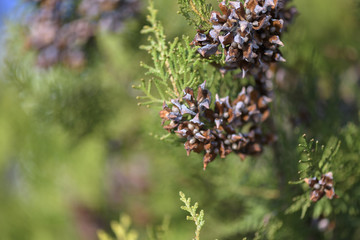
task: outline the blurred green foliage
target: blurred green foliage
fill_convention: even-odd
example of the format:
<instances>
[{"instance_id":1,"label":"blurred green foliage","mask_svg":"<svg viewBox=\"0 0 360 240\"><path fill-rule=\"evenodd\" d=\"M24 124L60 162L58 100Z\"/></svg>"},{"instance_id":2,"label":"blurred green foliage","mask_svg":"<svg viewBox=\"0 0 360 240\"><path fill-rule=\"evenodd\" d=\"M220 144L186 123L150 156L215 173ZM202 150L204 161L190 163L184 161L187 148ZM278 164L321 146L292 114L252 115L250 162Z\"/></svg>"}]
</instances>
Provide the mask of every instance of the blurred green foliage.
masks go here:
<instances>
[{"instance_id":1,"label":"blurred green foliage","mask_svg":"<svg viewBox=\"0 0 360 240\"><path fill-rule=\"evenodd\" d=\"M131 221L130 217L126 215L122 215L120 218L119 222L112 221L111 226L111 227L116 236L116 240L138 240L138 233L132 230L129 230L131 222ZM103 231L98 231L99 240L112 240L113 238Z\"/></svg>"},{"instance_id":2,"label":"blurred green foliage","mask_svg":"<svg viewBox=\"0 0 360 240\"><path fill-rule=\"evenodd\" d=\"M145 23L147 1L143 1L143 13L136 19L130 19L122 33L111 35L102 34L95 39L98 49L87 67L80 72L59 66L46 70L36 69L34 62L34 53L25 49L23 30L17 26L11 27L0 72L0 227L1 239L87 239L97 239L98 228L111 233L109 223L124 211L129 214L140 239L147 239L146 229L160 224L165 215L172 216L166 239L177 240L192 239L194 226L184 221L184 213L179 209L178 192L183 191L196 200L204 211L206 224L202 228L201 239L276 239L357 239L360 232L360 190L359 154L360 145L359 112L360 96L359 85L360 75L359 52L360 33L358 27L360 17L358 4L354 1L294 0L300 14L284 36L283 53L288 62L280 67L274 79L276 97L272 106L273 126L277 133L278 141L272 146L267 148L262 156L241 161L235 155L223 160L217 159L203 172L201 157L194 154L188 158L180 143L157 140L152 136L162 132L157 109L138 107L136 97L140 93L130 87L138 83L146 71L138 65L140 60L146 63L152 62L149 55L138 47L147 44L146 36L139 33ZM309 192L307 188L287 183L298 179L300 155L297 150L299 136L304 133L324 144L333 136L343 142L332 164L336 192L341 198L330 201L324 198L320 201L332 211L311 207L302 220L299 212L285 214L285 210L293 203L293 197ZM153 0L168 41L184 35L194 36L195 32L182 16L175 14L179 9L175 1ZM325 218L330 222L327 229L319 228L319 221Z\"/></svg>"}]
</instances>

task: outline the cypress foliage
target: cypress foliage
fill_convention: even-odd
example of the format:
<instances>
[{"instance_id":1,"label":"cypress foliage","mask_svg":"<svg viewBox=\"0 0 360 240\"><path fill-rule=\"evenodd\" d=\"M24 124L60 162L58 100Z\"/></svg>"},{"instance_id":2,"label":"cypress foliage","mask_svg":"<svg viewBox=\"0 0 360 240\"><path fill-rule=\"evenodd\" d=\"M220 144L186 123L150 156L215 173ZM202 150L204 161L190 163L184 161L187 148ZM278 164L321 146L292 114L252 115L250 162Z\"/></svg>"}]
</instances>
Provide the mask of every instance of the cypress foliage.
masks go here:
<instances>
[{"instance_id":1,"label":"cypress foliage","mask_svg":"<svg viewBox=\"0 0 360 240\"><path fill-rule=\"evenodd\" d=\"M266 0L227 1L197 0L156 0L148 2L133 0L82 0L76 1L33 0L25 2L37 9L44 7L53 14L27 18L19 24L9 25L0 72L0 239L101 239L153 240L214 239L232 240L245 239L318 239L322 240L357 239L360 228L360 175L359 80L360 33L358 29L359 7L354 1ZM81 33L64 35L55 32L58 39L30 49L28 33L35 32L33 19L65 31L71 22L80 18L89 22L93 31L80 41L68 41L68 47L59 46L59 59L39 69L39 54L64 36L69 40ZM107 27L105 19L112 19L118 28L100 32L98 19ZM82 51L80 65L77 60L68 50ZM49 40L36 33L32 40ZM66 56L74 57L72 67ZM115 13L119 10L127 13L120 16ZM191 205L189 196L198 202ZM45 17L57 17L49 22ZM135 11L127 11L126 5Z\"/></svg>"}]
</instances>

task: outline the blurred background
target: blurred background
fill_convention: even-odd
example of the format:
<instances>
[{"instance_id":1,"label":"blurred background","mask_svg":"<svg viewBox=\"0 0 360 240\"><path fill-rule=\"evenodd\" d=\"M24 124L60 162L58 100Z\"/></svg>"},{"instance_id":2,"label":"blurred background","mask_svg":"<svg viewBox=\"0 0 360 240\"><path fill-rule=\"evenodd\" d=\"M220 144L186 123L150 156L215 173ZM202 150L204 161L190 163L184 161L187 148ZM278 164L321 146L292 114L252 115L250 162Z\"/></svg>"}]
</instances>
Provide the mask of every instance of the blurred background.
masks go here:
<instances>
[{"instance_id":1,"label":"blurred background","mask_svg":"<svg viewBox=\"0 0 360 240\"><path fill-rule=\"evenodd\" d=\"M185 220L185 212L180 210L179 191L185 192L205 210L206 224L202 232L202 239L251 239L262 224L272 216L278 217L275 239L359 239L360 221L358 212L350 217L340 212L335 216L337 227L319 228L315 219L310 216L301 220L298 213L287 215L282 213L291 203L294 196L303 190L299 187L287 185L288 180L298 180L298 137L305 133L324 142L331 136L337 136L349 122L358 123L360 97L359 84L360 76L359 53L360 48L359 3L354 0L295 0L290 3L298 8L299 15L282 40L285 44L283 55L288 61L280 66L274 79L276 96L272 109L278 140L276 147L268 147L262 156L241 161L236 156L229 155L226 160L216 159L206 171L202 171L202 156L193 154L188 158L182 144L165 142L153 137L163 133L158 115L160 108L153 107L149 109L137 105L136 96L142 94L130 87L144 77L145 70L139 66L139 60L150 63L152 59L140 47L148 38L139 32L146 23L148 1L142 0L107 1L102 5L95 0L72 1L34 0L0 0L0 235L0 239L27 239L31 240L62 239L98 239L96 233L100 229L111 232L109 223L124 212L130 216L140 239L148 239L148 232L155 231L165 218L171 220L165 239L179 240L193 239L194 225ZM168 40L184 35L195 36L195 30L179 15L176 1L154 0L159 19L163 24ZM360 192L355 186L352 193L355 198ZM355 176L354 184L360 180ZM357 201L352 207L359 207Z\"/></svg>"}]
</instances>

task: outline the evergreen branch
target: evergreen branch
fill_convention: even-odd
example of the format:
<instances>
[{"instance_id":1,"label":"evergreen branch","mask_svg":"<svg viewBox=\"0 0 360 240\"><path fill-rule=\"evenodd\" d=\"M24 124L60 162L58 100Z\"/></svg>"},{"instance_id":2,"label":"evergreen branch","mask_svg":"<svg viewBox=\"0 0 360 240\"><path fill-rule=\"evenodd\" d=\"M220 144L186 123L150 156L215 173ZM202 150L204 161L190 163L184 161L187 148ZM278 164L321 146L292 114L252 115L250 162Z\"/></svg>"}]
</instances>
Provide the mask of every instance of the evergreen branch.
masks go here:
<instances>
[{"instance_id":1,"label":"evergreen branch","mask_svg":"<svg viewBox=\"0 0 360 240\"><path fill-rule=\"evenodd\" d=\"M180 191L180 193L179 191L180 199L185 205L186 206L181 206L181 210L182 209L186 211L191 215L186 217L186 219L194 222L196 226L195 237L193 240L199 240L200 238L200 232L205 222L204 217L204 212L202 209L198 215L197 211L198 205L197 201L192 207L191 204L191 198L186 198L185 194L184 193Z\"/></svg>"},{"instance_id":2,"label":"evergreen branch","mask_svg":"<svg viewBox=\"0 0 360 240\"><path fill-rule=\"evenodd\" d=\"M301 209L301 217L299 218L303 219L308 209L311 205L311 202L309 198L307 193L306 193L304 194L303 194L294 198L293 200L294 202L290 207L286 209L285 214L288 214L296 212Z\"/></svg>"},{"instance_id":3,"label":"evergreen branch","mask_svg":"<svg viewBox=\"0 0 360 240\"><path fill-rule=\"evenodd\" d=\"M212 24L211 23L208 19L205 19L204 15L202 15L196 7L193 1L194 0L189 0L189 2L193 11L200 17L202 21L207 22L208 24Z\"/></svg>"},{"instance_id":4,"label":"evergreen branch","mask_svg":"<svg viewBox=\"0 0 360 240\"><path fill-rule=\"evenodd\" d=\"M185 17L188 22L198 28L202 28L207 29L211 26L210 17L212 10L212 5L210 4L206 4L206 0L178 0L179 7L180 9L179 13Z\"/></svg>"},{"instance_id":5,"label":"evergreen branch","mask_svg":"<svg viewBox=\"0 0 360 240\"><path fill-rule=\"evenodd\" d=\"M305 133L299 140L298 149L301 154L301 158L299 161L299 172L300 177L299 181L290 181L289 184L304 184L304 178L311 178L316 177L320 179L322 175L328 172L331 172L331 164L337 153L340 147L341 142L335 137L330 138L326 146L322 145L319 145L319 142L312 139L309 142L306 138ZM287 214L295 212L301 209L301 218L305 218L304 217L308 209L311 205L311 201L308 194L308 191L304 191L304 193L298 196L293 199L293 204L287 209L285 213ZM322 203L316 205L315 209L321 209L317 211L322 211L326 203L322 202Z\"/></svg>"},{"instance_id":6,"label":"evergreen branch","mask_svg":"<svg viewBox=\"0 0 360 240\"><path fill-rule=\"evenodd\" d=\"M179 91L178 90L176 86L176 83L173 76L170 66L168 59L165 61L165 65L169 74L170 80L176 96L179 97L180 97Z\"/></svg>"},{"instance_id":7,"label":"evergreen branch","mask_svg":"<svg viewBox=\"0 0 360 240\"><path fill-rule=\"evenodd\" d=\"M300 165L301 165L299 173L301 175L300 180L305 177L317 176L318 177L327 172L331 171L331 162L334 158L340 147L341 142L337 138L333 137L329 140L325 147L324 145L319 146L319 142L312 139L309 141L307 141L305 133L299 141L300 141L298 148L301 153L301 158L299 161Z\"/></svg>"},{"instance_id":8,"label":"evergreen branch","mask_svg":"<svg viewBox=\"0 0 360 240\"><path fill-rule=\"evenodd\" d=\"M142 80L140 84L133 87L142 91L144 95L136 98L145 101L138 104L140 105L161 104L172 99L176 99L181 98L182 90L188 87L193 87L197 86L206 79L210 78L206 71L207 63L199 57L195 50L189 44L189 37L182 36L182 41L177 38L170 42L166 42L166 38L163 27L156 17L157 12L154 8L153 2L151 0L149 6L149 15L147 18L149 25L144 27L141 33L146 34L151 34L148 38L148 45L144 45L139 48L145 50L150 54L153 64L149 65L141 62L140 65L148 71L144 74L150 76L149 80ZM212 81L208 81L208 86L210 86Z\"/></svg>"}]
</instances>

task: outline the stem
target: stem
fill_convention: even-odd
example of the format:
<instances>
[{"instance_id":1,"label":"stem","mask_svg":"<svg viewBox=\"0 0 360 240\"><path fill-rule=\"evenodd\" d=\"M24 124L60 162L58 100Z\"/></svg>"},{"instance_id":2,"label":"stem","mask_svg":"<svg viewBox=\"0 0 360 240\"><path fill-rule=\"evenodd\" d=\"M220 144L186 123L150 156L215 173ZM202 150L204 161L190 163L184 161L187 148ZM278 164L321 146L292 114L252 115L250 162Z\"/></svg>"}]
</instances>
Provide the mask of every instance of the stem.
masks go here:
<instances>
[{"instance_id":1,"label":"stem","mask_svg":"<svg viewBox=\"0 0 360 240\"><path fill-rule=\"evenodd\" d=\"M196 226L195 236L195 240L200 240L200 236L201 226L197 217L197 215L195 211L194 213L191 209L190 201L189 203L185 203L187 208L190 210L189 212L191 215Z\"/></svg>"},{"instance_id":2,"label":"stem","mask_svg":"<svg viewBox=\"0 0 360 240\"><path fill-rule=\"evenodd\" d=\"M180 95L177 88L176 83L172 74L172 72L170 68L170 65L167 58L165 61L165 65L169 74L171 83L172 83L172 86L177 97L180 97Z\"/></svg>"}]
</instances>

